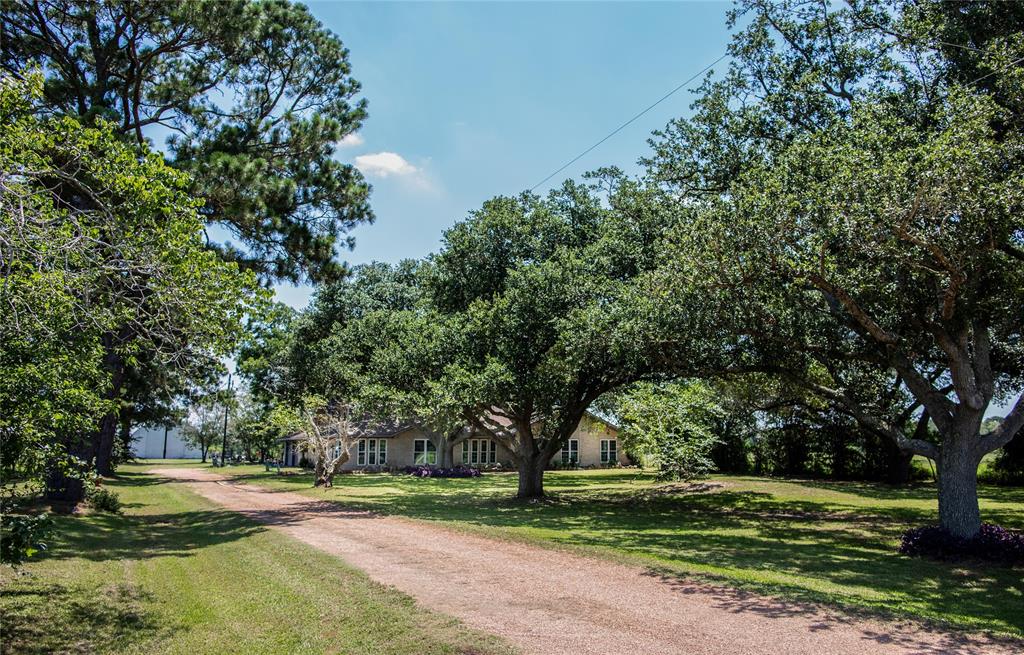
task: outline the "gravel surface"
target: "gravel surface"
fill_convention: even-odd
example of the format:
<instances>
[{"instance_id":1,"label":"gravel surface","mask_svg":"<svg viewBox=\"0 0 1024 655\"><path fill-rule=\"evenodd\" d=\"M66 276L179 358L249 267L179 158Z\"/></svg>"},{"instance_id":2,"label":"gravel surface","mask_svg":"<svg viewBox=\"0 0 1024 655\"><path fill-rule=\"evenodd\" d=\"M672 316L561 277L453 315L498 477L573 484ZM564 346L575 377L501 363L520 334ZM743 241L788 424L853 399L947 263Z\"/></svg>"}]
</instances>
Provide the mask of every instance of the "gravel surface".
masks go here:
<instances>
[{"instance_id":1,"label":"gravel surface","mask_svg":"<svg viewBox=\"0 0 1024 655\"><path fill-rule=\"evenodd\" d=\"M580 655L632 654L751 655L927 654L954 653L992 655L1023 652L1019 644L923 628L913 623L893 624L834 615L820 608L653 574L646 569L523 544L469 535L419 521L375 515L297 494L230 482L210 471L167 467L152 472L187 484L201 495L340 558L381 583L395 587L427 607L459 618L467 625L502 637L524 653Z\"/></svg>"}]
</instances>

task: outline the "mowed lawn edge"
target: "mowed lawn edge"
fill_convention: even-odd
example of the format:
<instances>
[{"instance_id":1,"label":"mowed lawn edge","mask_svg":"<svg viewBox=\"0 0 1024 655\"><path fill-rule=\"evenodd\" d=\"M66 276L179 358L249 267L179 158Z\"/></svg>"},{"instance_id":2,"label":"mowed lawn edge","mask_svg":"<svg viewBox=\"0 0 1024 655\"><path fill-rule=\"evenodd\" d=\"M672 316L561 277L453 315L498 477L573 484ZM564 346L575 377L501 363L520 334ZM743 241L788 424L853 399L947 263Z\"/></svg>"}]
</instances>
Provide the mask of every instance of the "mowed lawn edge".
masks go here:
<instances>
[{"instance_id":1,"label":"mowed lawn edge","mask_svg":"<svg viewBox=\"0 0 1024 655\"><path fill-rule=\"evenodd\" d=\"M915 620L929 626L1019 638L1024 637L1024 570L976 562L945 563L903 556L896 552L899 536L906 528L935 521L935 492L931 484L897 488L867 483L789 480L719 475L691 485L654 484L652 476L624 470L554 471L548 477L549 500L527 503L514 500L514 474L490 474L471 480L434 480L384 474L339 475L332 490L313 489L309 475L266 473L263 467L241 466L216 470L236 481L289 491L351 507L440 525L456 531L519 542L645 567L652 575L693 580L831 608L850 615ZM1018 529L1024 528L1024 488L982 488L983 518Z\"/></svg>"},{"instance_id":2,"label":"mowed lawn edge","mask_svg":"<svg viewBox=\"0 0 1024 655\"><path fill-rule=\"evenodd\" d=\"M467 628L457 620L422 607L406 594L381 585L337 558L221 507L179 484L145 473L150 466L128 465L106 485L118 492L126 506L122 515L95 513L73 517L59 517L49 553L19 570L0 570L0 640L3 653L264 653L269 654L307 652L396 655L419 654L512 653L512 648L497 638Z\"/></svg>"}]
</instances>

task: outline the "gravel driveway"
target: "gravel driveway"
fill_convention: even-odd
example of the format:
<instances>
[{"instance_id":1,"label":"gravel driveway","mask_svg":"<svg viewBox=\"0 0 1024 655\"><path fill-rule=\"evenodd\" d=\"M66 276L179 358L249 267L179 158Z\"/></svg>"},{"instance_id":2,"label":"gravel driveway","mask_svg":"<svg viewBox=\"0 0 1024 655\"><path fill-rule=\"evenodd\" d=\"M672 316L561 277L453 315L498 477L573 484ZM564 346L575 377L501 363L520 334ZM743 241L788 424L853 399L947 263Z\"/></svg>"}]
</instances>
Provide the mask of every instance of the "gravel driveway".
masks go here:
<instances>
[{"instance_id":1,"label":"gravel driveway","mask_svg":"<svg viewBox=\"0 0 1024 655\"><path fill-rule=\"evenodd\" d=\"M340 558L382 584L394 586L427 607L459 618L467 625L502 637L524 653L580 655L620 654L767 655L909 654L970 653L992 655L1022 651L1016 646L990 640L925 629L911 623L896 625L832 615L821 609L677 579L665 580L644 569L529 545L464 534L423 522L357 511L290 492L273 491L229 481L207 470L169 468L152 470L154 474L179 480L209 499Z\"/></svg>"}]
</instances>

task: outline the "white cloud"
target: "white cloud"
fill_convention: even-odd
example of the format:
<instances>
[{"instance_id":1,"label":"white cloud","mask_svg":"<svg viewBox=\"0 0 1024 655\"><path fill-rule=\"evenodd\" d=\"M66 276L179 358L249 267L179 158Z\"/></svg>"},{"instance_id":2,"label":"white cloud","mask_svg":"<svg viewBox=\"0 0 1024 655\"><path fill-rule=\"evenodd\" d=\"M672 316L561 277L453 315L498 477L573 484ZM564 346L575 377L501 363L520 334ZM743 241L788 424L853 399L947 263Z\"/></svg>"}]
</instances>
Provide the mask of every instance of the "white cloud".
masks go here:
<instances>
[{"instance_id":1,"label":"white cloud","mask_svg":"<svg viewBox=\"0 0 1024 655\"><path fill-rule=\"evenodd\" d=\"M398 176L412 176L420 173L420 169L414 166L397 153L389 152L382 152L356 156L354 160L356 166L365 174L371 176L388 177L393 175Z\"/></svg>"},{"instance_id":2,"label":"white cloud","mask_svg":"<svg viewBox=\"0 0 1024 655\"><path fill-rule=\"evenodd\" d=\"M357 133L348 133L338 144L338 146L343 148L356 147L363 145L365 141L361 135Z\"/></svg>"}]
</instances>

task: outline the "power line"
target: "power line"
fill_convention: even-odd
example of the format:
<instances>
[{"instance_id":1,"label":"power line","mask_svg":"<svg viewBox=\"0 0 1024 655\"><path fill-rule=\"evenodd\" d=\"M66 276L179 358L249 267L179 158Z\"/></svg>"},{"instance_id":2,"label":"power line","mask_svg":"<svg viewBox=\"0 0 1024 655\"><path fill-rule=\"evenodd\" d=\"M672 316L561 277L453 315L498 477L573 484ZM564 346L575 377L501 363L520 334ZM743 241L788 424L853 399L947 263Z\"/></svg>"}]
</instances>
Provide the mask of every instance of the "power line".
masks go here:
<instances>
[{"instance_id":1,"label":"power line","mask_svg":"<svg viewBox=\"0 0 1024 655\"><path fill-rule=\"evenodd\" d=\"M626 127L641 117L699 77L730 55L725 53L716 60L674 88L655 102L638 113L588 148L530 188L531 192L539 187L605 142Z\"/></svg>"},{"instance_id":2,"label":"power line","mask_svg":"<svg viewBox=\"0 0 1024 655\"><path fill-rule=\"evenodd\" d=\"M1024 57L1020 57L1003 67L992 71L987 74L977 78L966 85L967 86L971 86L984 79L1005 71L1020 63L1024 62Z\"/></svg>"},{"instance_id":3,"label":"power line","mask_svg":"<svg viewBox=\"0 0 1024 655\"><path fill-rule=\"evenodd\" d=\"M728 57L728 53L724 53L710 64L677 86L653 103L616 128L611 132L547 176L528 190L532 192L552 178L588 154L609 139L663 102L700 76ZM1024 56L1011 62L1006 66L982 76L968 83L967 87L973 85L1024 61ZM981 52L979 48L939 41L943 45Z\"/></svg>"}]
</instances>

